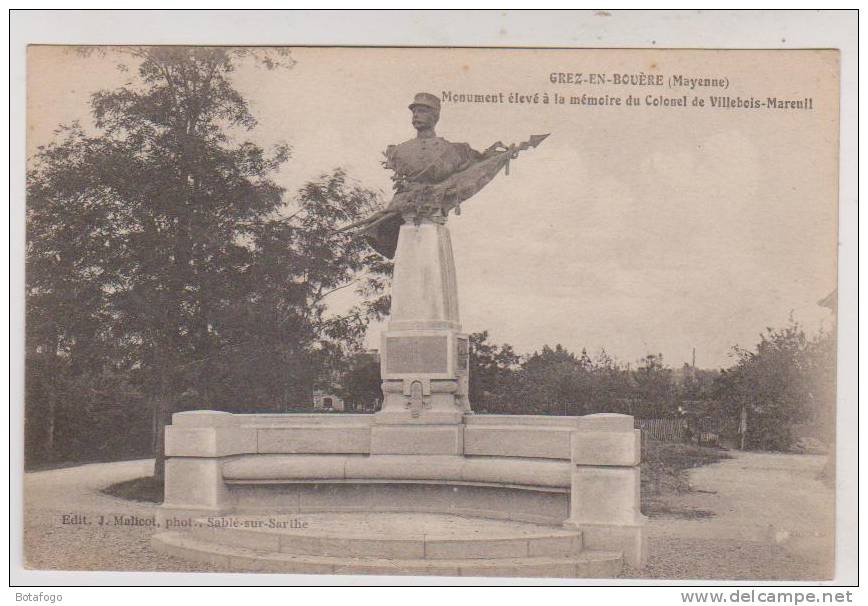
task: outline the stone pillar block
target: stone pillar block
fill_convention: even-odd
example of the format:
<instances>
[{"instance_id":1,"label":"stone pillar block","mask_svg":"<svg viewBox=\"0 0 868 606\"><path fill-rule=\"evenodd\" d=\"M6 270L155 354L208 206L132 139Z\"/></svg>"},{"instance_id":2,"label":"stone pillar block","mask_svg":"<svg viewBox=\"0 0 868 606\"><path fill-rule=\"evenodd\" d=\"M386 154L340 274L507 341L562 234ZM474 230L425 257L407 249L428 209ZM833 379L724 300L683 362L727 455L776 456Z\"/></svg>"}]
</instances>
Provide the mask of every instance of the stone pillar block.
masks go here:
<instances>
[{"instance_id":1,"label":"stone pillar block","mask_svg":"<svg viewBox=\"0 0 868 606\"><path fill-rule=\"evenodd\" d=\"M574 522L602 524L635 524L640 514L640 473L638 467L619 468L615 467L576 467L573 472L571 491L571 518Z\"/></svg>"},{"instance_id":2,"label":"stone pillar block","mask_svg":"<svg viewBox=\"0 0 868 606\"><path fill-rule=\"evenodd\" d=\"M165 490L164 507L179 510L198 510L221 511L230 505L230 497L225 485L222 473L222 459L171 458L166 460L165 475Z\"/></svg>"},{"instance_id":3,"label":"stone pillar block","mask_svg":"<svg viewBox=\"0 0 868 606\"><path fill-rule=\"evenodd\" d=\"M169 527L166 521L171 521L173 529L189 529L189 520L196 516L220 514L232 508L231 496L225 485L222 472L222 457L235 454L256 452L256 433L254 429L241 427L237 416L221 411L200 410L173 414L172 425L165 427L165 444L166 454L164 487L165 491L164 502L157 515L163 527Z\"/></svg>"},{"instance_id":4,"label":"stone pillar block","mask_svg":"<svg viewBox=\"0 0 868 606\"><path fill-rule=\"evenodd\" d=\"M210 410L192 410L172 414L172 427L233 427L239 425L239 421L237 416L227 412Z\"/></svg>"},{"instance_id":5,"label":"stone pillar block","mask_svg":"<svg viewBox=\"0 0 868 606\"><path fill-rule=\"evenodd\" d=\"M239 417L226 412L205 410L174 413L171 424L165 428L165 451L167 457L221 457L237 454L257 452L257 437L255 428L241 427Z\"/></svg>"},{"instance_id":6,"label":"stone pillar block","mask_svg":"<svg viewBox=\"0 0 868 606\"><path fill-rule=\"evenodd\" d=\"M634 524L622 525L609 525L583 524L579 526L582 532L583 548L590 550L613 551L620 551L623 555L625 562L635 569L640 570L644 568L647 562L647 542L645 538L645 526L646 520L644 517Z\"/></svg>"},{"instance_id":7,"label":"stone pillar block","mask_svg":"<svg viewBox=\"0 0 868 606\"><path fill-rule=\"evenodd\" d=\"M166 426L165 447L166 456L173 457L219 457L237 454L252 453L257 452L257 440L256 429L252 428L232 427L202 427Z\"/></svg>"},{"instance_id":8,"label":"stone pillar block","mask_svg":"<svg viewBox=\"0 0 868 606\"><path fill-rule=\"evenodd\" d=\"M577 418L577 428L582 431L607 432L629 432L634 430L634 418L629 415L614 413L598 413L579 417Z\"/></svg>"},{"instance_id":9,"label":"stone pillar block","mask_svg":"<svg viewBox=\"0 0 868 606\"><path fill-rule=\"evenodd\" d=\"M641 431L635 430L632 416L615 414L581 416L571 436L571 484L570 517L565 524L582 529L584 544L591 549L615 549L622 552L627 563L639 570L646 563L646 545L644 537L645 518L640 512L640 497Z\"/></svg>"},{"instance_id":10,"label":"stone pillar block","mask_svg":"<svg viewBox=\"0 0 868 606\"><path fill-rule=\"evenodd\" d=\"M641 430L632 430L626 431L596 431L592 432L574 431L571 435L571 460L575 465L588 466L604 466L627 467L638 466L641 462Z\"/></svg>"}]
</instances>

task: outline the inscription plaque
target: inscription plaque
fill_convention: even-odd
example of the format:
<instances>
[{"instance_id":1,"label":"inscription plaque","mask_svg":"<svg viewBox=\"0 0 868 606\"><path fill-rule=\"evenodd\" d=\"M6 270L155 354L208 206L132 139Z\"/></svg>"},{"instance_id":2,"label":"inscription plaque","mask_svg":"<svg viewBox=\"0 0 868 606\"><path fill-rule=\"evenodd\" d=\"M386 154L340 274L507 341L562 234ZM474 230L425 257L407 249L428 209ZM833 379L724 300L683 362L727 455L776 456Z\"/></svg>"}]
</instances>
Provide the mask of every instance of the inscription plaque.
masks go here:
<instances>
[{"instance_id":1,"label":"inscription plaque","mask_svg":"<svg viewBox=\"0 0 868 606\"><path fill-rule=\"evenodd\" d=\"M397 336L386 338L386 365L387 373L392 374L421 373L448 373L448 345L446 336Z\"/></svg>"},{"instance_id":2,"label":"inscription plaque","mask_svg":"<svg viewBox=\"0 0 868 606\"><path fill-rule=\"evenodd\" d=\"M467 372L469 364L469 344L467 338L456 338L456 368L457 372Z\"/></svg>"}]
</instances>

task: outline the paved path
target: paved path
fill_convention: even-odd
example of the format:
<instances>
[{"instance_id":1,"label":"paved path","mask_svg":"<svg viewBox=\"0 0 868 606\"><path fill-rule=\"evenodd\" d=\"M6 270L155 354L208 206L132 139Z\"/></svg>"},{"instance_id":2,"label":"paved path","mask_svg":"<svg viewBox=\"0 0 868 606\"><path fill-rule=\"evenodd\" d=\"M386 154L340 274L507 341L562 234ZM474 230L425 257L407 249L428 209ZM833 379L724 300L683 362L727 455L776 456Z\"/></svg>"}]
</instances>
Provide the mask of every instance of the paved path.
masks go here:
<instances>
[{"instance_id":1,"label":"paved path","mask_svg":"<svg viewBox=\"0 0 868 606\"><path fill-rule=\"evenodd\" d=\"M216 569L157 554L150 547L151 528L142 526L115 526L113 520L115 515L133 516L148 518L154 515L156 505L125 500L100 493L101 489L118 482L145 476L153 472L153 459L88 465L24 474L24 560L27 567L33 569L131 571L212 571ZM68 523L82 520L71 516L84 516L88 524ZM107 524L99 526L99 515Z\"/></svg>"},{"instance_id":2,"label":"paved path","mask_svg":"<svg viewBox=\"0 0 868 606\"><path fill-rule=\"evenodd\" d=\"M834 550L834 491L819 480L818 476L825 463L824 456L737 452L730 453L734 458L690 471L690 481L692 492L667 498L670 508L685 515L666 515L651 519L648 528L651 566L643 575L660 578L763 579L817 580L832 578Z\"/></svg>"},{"instance_id":3,"label":"paved path","mask_svg":"<svg viewBox=\"0 0 868 606\"><path fill-rule=\"evenodd\" d=\"M689 579L829 579L833 544L834 492L816 479L825 457L735 452L732 459L691 471L692 493L670 497L668 505L677 512L704 512L708 517L667 516L652 518L648 526L650 565L641 577ZM99 570L221 571L157 554L150 547L151 528L98 525L99 514L110 520L115 515L153 516L154 504L131 502L103 494L99 491L110 484L150 474L153 462L149 460L90 465L24 474L24 490L26 507L24 537L26 560L32 569ZM63 515L85 515L91 524L63 524Z\"/></svg>"}]
</instances>

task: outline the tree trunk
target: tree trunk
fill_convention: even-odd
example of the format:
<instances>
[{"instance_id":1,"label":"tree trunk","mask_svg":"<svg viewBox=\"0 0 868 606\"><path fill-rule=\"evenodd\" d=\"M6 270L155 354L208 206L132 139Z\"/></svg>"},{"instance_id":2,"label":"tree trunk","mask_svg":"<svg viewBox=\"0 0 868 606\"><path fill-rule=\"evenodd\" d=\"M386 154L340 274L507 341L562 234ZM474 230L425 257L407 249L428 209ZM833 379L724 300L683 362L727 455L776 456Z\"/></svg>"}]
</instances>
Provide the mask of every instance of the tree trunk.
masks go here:
<instances>
[{"instance_id":1,"label":"tree trunk","mask_svg":"<svg viewBox=\"0 0 868 606\"><path fill-rule=\"evenodd\" d=\"M821 471L821 477L828 486L836 487L836 443L834 439L828 446L827 454L827 458L823 468Z\"/></svg>"},{"instance_id":2,"label":"tree trunk","mask_svg":"<svg viewBox=\"0 0 868 606\"><path fill-rule=\"evenodd\" d=\"M171 424L171 418L175 408L173 399L166 391L162 391L158 395L153 398L154 406L154 454L155 458L154 471L154 479L161 482L165 479L165 430L166 426Z\"/></svg>"},{"instance_id":3,"label":"tree trunk","mask_svg":"<svg viewBox=\"0 0 868 606\"><path fill-rule=\"evenodd\" d=\"M57 353L59 342L58 332L55 327L46 348L46 355L47 361L46 368L49 379L50 389L48 396L48 405L46 425L46 433L44 450L47 460L55 461L57 401L61 397L58 383L60 374L60 364Z\"/></svg>"},{"instance_id":4,"label":"tree trunk","mask_svg":"<svg viewBox=\"0 0 868 606\"><path fill-rule=\"evenodd\" d=\"M55 439L56 415L56 402L57 396L53 389L48 399L48 409L45 445L44 446L47 460L54 461Z\"/></svg>"}]
</instances>

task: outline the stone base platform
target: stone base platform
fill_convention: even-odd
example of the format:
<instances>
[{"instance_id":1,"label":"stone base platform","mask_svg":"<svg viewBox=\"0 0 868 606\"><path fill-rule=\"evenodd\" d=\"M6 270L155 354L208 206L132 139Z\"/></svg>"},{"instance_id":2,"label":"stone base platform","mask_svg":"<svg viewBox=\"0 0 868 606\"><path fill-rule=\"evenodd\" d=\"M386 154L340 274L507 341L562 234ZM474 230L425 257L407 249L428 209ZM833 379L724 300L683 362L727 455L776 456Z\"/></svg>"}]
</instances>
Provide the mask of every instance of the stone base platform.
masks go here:
<instances>
[{"instance_id":1,"label":"stone base platform","mask_svg":"<svg viewBox=\"0 0 868 606\"><path fill-rule=\"evenodd\" d=\"M441 514L385 513L306 513L295 515L258 516L244 515L218 516L196 519L188 532L167 532L153 536L153 545L158 551L186 559L220 565L235 571L310 574L352 574L611 578L619 575L623 565L623 553L584 550L580 530L529 523Z\"/></svg>"},{"instance_id":2,"label":"stone base platform","mask_svg":"<svg viewBox=\"0 0 868 606\"><path fill-rule=\"evenodd\" d=\"M231 570L289 572L588 577L611 577L620 574L621 563L640 570L645 564L644 516L640 512L640 436L630 416L601 414L575 417L488 415L465 414L457 424L425 424L425 406L421 416L404 425L383 424L375 415L236 415L213 411L177 412L166 432L166 496L157 517L167 531L154 537L155 548L185 558L223 563Z\"/></svg>"}]
</instances>

